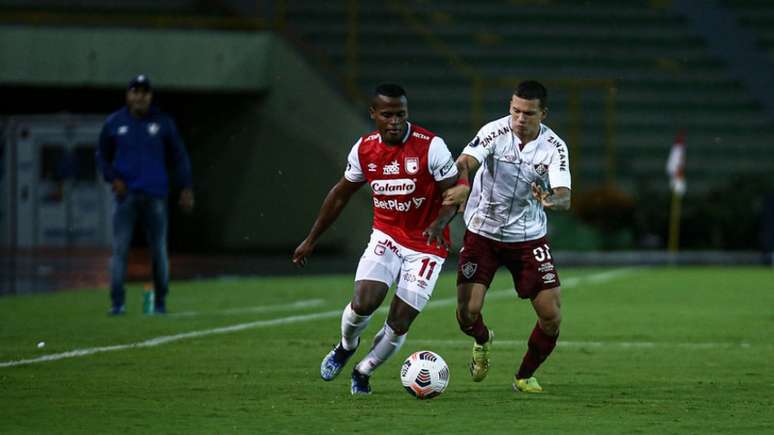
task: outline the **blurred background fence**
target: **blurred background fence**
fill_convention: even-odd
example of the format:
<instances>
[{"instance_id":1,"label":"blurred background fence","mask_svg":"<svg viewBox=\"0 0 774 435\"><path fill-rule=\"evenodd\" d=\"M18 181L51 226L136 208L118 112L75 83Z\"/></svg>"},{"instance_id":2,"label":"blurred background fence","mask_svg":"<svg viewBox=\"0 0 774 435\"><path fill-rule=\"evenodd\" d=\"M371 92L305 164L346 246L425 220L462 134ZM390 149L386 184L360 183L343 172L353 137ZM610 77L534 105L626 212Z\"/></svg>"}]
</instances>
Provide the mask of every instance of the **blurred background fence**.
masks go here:
<instances>
[{"instance_id":1,"label":"blurred background fence","mask_svg":"<svg viewBox=\"0 0 774 435\"><path fill-rule=\"evenodd\" d=\"M291 272L287 258L311 225L324 195L343 172L347 152L358 136L372 128L367 115L368 95L376 84L387 81L403 83L409 94L410 119L444 137L456 156L484 122L504 115L514 85L523 78L543 81L549 89L549 124L570 146L573 178L573 212L550 215L550 233L560 262L582 264L617 263L771 263L774 246L774 121L774 3L761 0L688 1L538 0L267 1L0 0L0 127L3 137L0 170L0 294L106 283L110 238L110 197L94 168L93 151L102 118L122 105L127 80L140 72L152 76L158 105L176 118L192 158L198 205L192 217L172 212L170 230L173 277ZM351 270L368 236L371 215L367 192L361 192L320 245L316 272ZM679 252L666 252L671 198L665 167L670 148L681 131L685 137L687 194L683 197ZM137 234L130 277L148 279L147 262L142 256L143 235ZM83 169L59 172L64 163ZM457 242L462 229L458 219L454 228Z\"/></svg>"}]
</instances>

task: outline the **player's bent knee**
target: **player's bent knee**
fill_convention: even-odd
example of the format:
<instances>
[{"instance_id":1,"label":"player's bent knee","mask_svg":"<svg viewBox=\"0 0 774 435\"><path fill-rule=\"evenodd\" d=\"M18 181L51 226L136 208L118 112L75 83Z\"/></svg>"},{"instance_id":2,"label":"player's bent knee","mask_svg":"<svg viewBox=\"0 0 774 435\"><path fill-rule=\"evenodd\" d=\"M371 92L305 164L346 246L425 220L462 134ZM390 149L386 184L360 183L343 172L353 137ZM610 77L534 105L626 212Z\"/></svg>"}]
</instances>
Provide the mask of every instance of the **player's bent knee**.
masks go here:
<instances>
[{"instance_id":1,"label":"player's bent knee","mask_svg":"<svg viewBox=\"0 0 774 435\"><path fill-rule=\"evenodd\" d=\"M558 335L560 328L561 320L561 316L556 316L558 317L547 319L540 318L540 327L545 333L549 335L554 336Z\"/></svg>"},{"instance_id":2,"label":"player's bent knee","mask_svg":"<svg viewBox=\"0 0 774 435\"><path fill-rule=\"evenodd\" d=\"M374 312L378 307L378 305L364 304L356 304L352 303L352 308L355 313L360 316L368 316L374 313Z\"/></svg>"},{"instance_id":3,"label":"player's bent knee","mask_svg":"<svg viewBox=\"0 0 774 435\"><path fill-rule=\"evenodd\" d=\"M352 309L357 315L362 316L367 316L372 314L378 307L378 305L370 304L366 301L363 301L358 298L354 298L350 304Z\"/></svg>"},{"instance_id":4,"label":"player's bent knee","mask_svg":"<svg viewBox=\"0 0 774 435\"><path fill-rule=\"evenodd\" d=\"M360 316L364 316L371 315L382 303L387 290L386 285L382 283L357 282L355 291L351 303L352 310Z\"/></svg>"},{"instance_id":5,"label":"player's bent knee","mask_svg":"<svg viewBox=\"0 0 774 435\"><path fill-rule=\"evenodd\" d=\"M457 308L458 313L465 316L469 318L475 319L479 315L482 308L482 305L473 301L468 300L466 301L458 301Z\"/></svg>"},{"instance_id":6,"label":"player's bent knee","mask_svg":"<svg viewBox=\"0 0 774 435\"><path fill-rule=\"evenodd\" d=\"M458 324L461 329L465 330L474 324L479 314L470 312L469 310L465 309L458 308L457 313L457 318Z\"/></svg>"},{"instance_id":7,"label":"player's bent knee","mask_svg":"<svg viewBox=\"0 0 774 435\"><path fill-rule=\"evenodd\" d=\"M392 329L396 336L400 336L404 335L409 331L410 322L397 320L389 320L388 318L387 322L388 326Z\"/></svg>"}]
</instances>

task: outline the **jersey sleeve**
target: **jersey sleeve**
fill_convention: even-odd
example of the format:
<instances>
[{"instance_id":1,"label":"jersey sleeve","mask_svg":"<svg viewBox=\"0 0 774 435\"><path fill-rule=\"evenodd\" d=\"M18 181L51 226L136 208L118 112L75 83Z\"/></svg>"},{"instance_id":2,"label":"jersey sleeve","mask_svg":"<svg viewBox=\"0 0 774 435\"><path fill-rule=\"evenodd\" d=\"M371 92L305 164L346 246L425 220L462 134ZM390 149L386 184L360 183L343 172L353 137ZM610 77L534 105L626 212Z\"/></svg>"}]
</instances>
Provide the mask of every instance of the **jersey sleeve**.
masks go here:
<instances>
[{"instance_id":1,"label":"jersey sleeve","mask_svg":"<svg viewBox=\"0 0 774 435\"><path fill-rule=\"evenodd\" d=\"M557 139L548 169L548 175L551 188L562 187L571 188L571 179L569 161L569 155L566 144L558 138Z\"/></svg>"},{"instance_id":2,"label":"jersey sleeve","mask_svg":"<svg viewBox=\"0 0 774 435\"><path fill-rule=\"evenodd\" d=\"M115 143L110 133L110 119L103 124L100 134L98 146L96 152L96 159L99 167L103 175L104 180L111 183L117 176L113 167L113 162L115 151Z\"/></svg>"},{"instance_id":3,"label":"jersey sleeve","mask_svg":"<svg viewBox=\"0 0 774 435\"><path fill-rule=\"evenodd\" d=\"M360 165L359 154L359 148L362 138L360 138L353 146L349 154L346 168L344 174L344 176L348 181L356 183L365 181L365 176Z\"/></svg>"},{"instance_id":4,"label":"jersey sleeve","mask_svg":"<svg viewBox=\"0 0 774 435\"><path fill-rule=\"evenodd\" d=\"M453 158L446 144L442 138L435 136L431 142L428 151L428 169L436 181L440 181L446 179L451 178L457 175L458 171Z\"/></svg>"},{"instance_id":5,"label":"jersey sleeve","mask_svg":"<svg viewBox=\"0 0 774 435\"><path fill-rule=\"evenodd\" d=\"M181 136L173 119L169 117L165 117L165 122L167 126L166 133L167 142L168 146L167 153L171 162L173 162L174 168L174 179L176 184L184 188L189 188L193 185L192 178L192 170L189 156Z\"/></svg>"},{"instance_id":6,"label":"jersey sleeve","mask_svg":"<svg viewBox=\"0 0 774 435\"><path fill-rule=\"evenodd\" d=\"M494 143L491 143L487 146L483 144L483 138L487 135L484 128L480 129L476 136L469 142L467 146L463 149L462 154L466 154L475 158L478 162L480 164L491 154L494 148Z\"/></svg>"}]
</instances>

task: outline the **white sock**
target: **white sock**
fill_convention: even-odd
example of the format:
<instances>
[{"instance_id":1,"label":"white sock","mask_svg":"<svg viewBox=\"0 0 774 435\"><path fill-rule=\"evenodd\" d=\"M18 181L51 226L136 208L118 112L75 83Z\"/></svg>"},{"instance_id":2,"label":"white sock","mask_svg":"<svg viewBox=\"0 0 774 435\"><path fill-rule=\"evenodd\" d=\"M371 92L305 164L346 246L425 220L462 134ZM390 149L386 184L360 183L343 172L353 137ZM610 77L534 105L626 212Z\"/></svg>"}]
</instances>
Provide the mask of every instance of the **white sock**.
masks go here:
<instances>
[{"instance_id":1,"label":"white sock","mask_svg":"<svg viewBox=\"0 0 774 435\"><path fill-rule=\"evenodd\" d=\"M388 359L401 348L406 338L406 334L398 336L386 323L380 332L375 337L373 347L363 360L355 368L361 373L370 376L374 370Z\"/></svg>"},{"instance_id":2,"label":"white sock","mask_svg":"<svg viewBox=\"0 0 774 435\"><path fill-rule=\"evenodd\" d=\"M365 316L360 316L351 308L351 304L348 304L343 311L341 321L341 331L342 339L341 339L344 349L349 350L355 349L359 343L359 337L368 324L371 317L371 315Z\"/></svg>"}]
</instances>

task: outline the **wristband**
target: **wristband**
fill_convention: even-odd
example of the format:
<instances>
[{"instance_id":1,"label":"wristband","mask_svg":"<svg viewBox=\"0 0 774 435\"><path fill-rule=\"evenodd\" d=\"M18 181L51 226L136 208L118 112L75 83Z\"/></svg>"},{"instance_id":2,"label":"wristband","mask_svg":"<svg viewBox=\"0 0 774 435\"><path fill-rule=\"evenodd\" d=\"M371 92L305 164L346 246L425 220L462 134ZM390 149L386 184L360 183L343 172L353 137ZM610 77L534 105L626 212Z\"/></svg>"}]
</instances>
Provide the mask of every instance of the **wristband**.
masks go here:
<instances>
[{"instance_id":1,"label":"wristband","mask_svg":"<svg viewBox=\"0 0 774 435\"><path fill-rule=\"evenodd\" d=\"M464 185L470 187L470 185L468 179L460 177L457 181L455 185Z\"/></svg>"}]
</instances>

